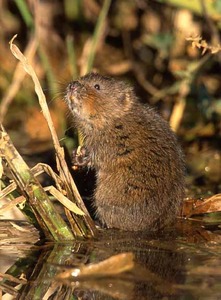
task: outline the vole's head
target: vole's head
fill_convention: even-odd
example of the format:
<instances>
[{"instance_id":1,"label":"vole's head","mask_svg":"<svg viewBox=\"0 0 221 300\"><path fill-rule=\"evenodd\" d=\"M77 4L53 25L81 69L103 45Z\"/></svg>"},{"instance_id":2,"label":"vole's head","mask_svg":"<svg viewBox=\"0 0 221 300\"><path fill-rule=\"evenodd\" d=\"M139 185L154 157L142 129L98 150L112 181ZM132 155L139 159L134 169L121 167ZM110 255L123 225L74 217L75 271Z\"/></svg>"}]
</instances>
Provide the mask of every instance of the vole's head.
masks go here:
<instances>
[{"instance_id":1,"label":"vole's head","mask_svg":"<svg viewBox=\"0 0 221 300\"><path fill-rule=\"evenodd\" d=\"M113 121L117 118L120 118L130 109L135 97L132 88L124 82L116 80L113 78L100 75L96 73L91 73L80 78L76 81L72 82L68 85L65 98L71 111L76 119L80 121L89 122L92 126L103 127L109 124L109 122Z\"/></svg>"}]
</instances>

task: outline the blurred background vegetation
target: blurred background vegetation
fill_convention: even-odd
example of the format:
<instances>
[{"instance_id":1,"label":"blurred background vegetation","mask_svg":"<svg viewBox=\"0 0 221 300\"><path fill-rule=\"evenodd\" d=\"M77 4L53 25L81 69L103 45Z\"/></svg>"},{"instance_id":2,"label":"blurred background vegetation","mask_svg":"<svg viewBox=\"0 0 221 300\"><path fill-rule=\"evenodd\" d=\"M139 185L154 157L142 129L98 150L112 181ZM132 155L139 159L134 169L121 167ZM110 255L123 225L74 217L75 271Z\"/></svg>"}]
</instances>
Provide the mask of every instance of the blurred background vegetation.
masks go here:
<instances>
[{"instance_id":1,"label":"blurred background vegetation","mask_svg":"<svg viewBox=\"0 0 221 300\"><path fill-rule=\"evenodd\" d=\"M59 138L69 151L77 145L76 133L71 128L71 122L63 98L67 84L73 79L93 70L129 81L134 87L141 101L155 106L177 133L185 151L187 164L189 196L199 197L219 192L221 188L221 159L220 155L221 129L221 79L220 70L221 64L220 41L221 19L221 0L193 0L189 1L165 0L51 0L0 0L0 118L21 154L33 165L38 161L50 163L53 151L50 135L38 104L32 81L25 73L9 50L9 42L14 35L19 34L15 42L25 54L33 66L42 84Z\"/></svg>"}]
</instances>

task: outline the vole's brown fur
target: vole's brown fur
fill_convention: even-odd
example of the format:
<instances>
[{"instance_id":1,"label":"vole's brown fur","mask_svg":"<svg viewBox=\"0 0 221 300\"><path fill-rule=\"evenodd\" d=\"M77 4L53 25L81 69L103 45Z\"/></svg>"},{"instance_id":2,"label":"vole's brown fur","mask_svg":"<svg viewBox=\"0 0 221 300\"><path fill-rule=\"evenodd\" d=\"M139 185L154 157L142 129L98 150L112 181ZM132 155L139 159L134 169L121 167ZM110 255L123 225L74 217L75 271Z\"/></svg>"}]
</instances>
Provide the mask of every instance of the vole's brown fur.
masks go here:
<instances>
[{"instance_id":1,"label":"vole's brown fur","mask_svg":"<svg viewBox=\"0 0 221 300\"><path fill-rule=\"evenodd\" d=\"M133 89L124 82L97 74L91 73L69 84L65 98L73 115L75 125L84 136L84 144L90 155L90 165L96 169L97 180L94 198L97 214L101 222L107 226L127 230L155 230L174 220L184 195L184 168L183 155L175 136L167 122L148 106L140 103L134 94Z\"/></svg>"}]
</instances>

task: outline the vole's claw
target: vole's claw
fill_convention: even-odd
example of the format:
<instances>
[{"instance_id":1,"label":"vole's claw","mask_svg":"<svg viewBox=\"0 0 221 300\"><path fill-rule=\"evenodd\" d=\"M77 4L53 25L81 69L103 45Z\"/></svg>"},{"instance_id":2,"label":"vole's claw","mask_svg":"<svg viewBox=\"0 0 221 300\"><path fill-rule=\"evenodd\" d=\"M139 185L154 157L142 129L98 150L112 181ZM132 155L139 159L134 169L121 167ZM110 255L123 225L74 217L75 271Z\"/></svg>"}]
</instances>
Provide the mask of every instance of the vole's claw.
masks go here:
<instances>
[{"instance_id":1,"label":"vole's claw","mask_svg":"<svg viewBox=\"0 0 221 300\"><path fill-rule=\"evenodd\" d=\"M79 167L84 167L88 165L90 161L90 155L85 146L80 146L79 147L73 150L72 155L72 161L73 169L77 169Z\"/></svg>"}]
</instances>

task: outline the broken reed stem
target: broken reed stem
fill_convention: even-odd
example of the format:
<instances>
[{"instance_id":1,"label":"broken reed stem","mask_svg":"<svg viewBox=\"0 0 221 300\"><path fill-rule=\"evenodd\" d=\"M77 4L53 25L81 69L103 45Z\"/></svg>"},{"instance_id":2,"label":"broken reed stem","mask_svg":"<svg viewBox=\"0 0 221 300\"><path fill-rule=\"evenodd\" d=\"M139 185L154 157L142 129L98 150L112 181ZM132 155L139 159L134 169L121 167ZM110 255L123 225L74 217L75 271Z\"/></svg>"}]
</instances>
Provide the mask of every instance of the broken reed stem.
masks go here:
<instances>
[{"instance_id":1,"label":"broken reed stem","mask_svg":"<svg viewBox=\"0 0 221 300\"><path fill-rule=\"evenodd\" d=\"M52 138L56 154L57 168L61 179L64 185L64 188L67 193L67 197L72 201L74 196L74 198L79 207L85 214L84 216L73 215L76 224L74 225L72 224L72 220L69 219L71 226L76 228L75 234L79 236L95 236L96 230L94 223L89 214L83 202L67 166L66 162L64 158L64 149L60 146L58 138L50 115L45 96L43 92L39 81L35 72L32 67L28 62L25 56L21 52L17 46L13 44L13 40L17 37L15 35L10 42L10 48L12 53L21 63L26 72L30 75L34 83L36 93L38 97L39 103L42 109L43 114L47 122Z\"/></svg>"},{"instance_id":2,"label":"broken reed stem","mask_svg":"<svg viewBox=\"0 0 221 300\"><path fill-rule=\"evenodd\" d=\"M24 196L28 199L33 211L38 222L47 237L52 236L56 241L67 240L73 240L74 236L68 227L65 222L57 212L48 196L42 187L20 155L13 145L8 135L2 127L0 133L0 154L4 159L7 163L13 176L15 181L19 188L22 192Z\"/></svg>"}]
</instances>

